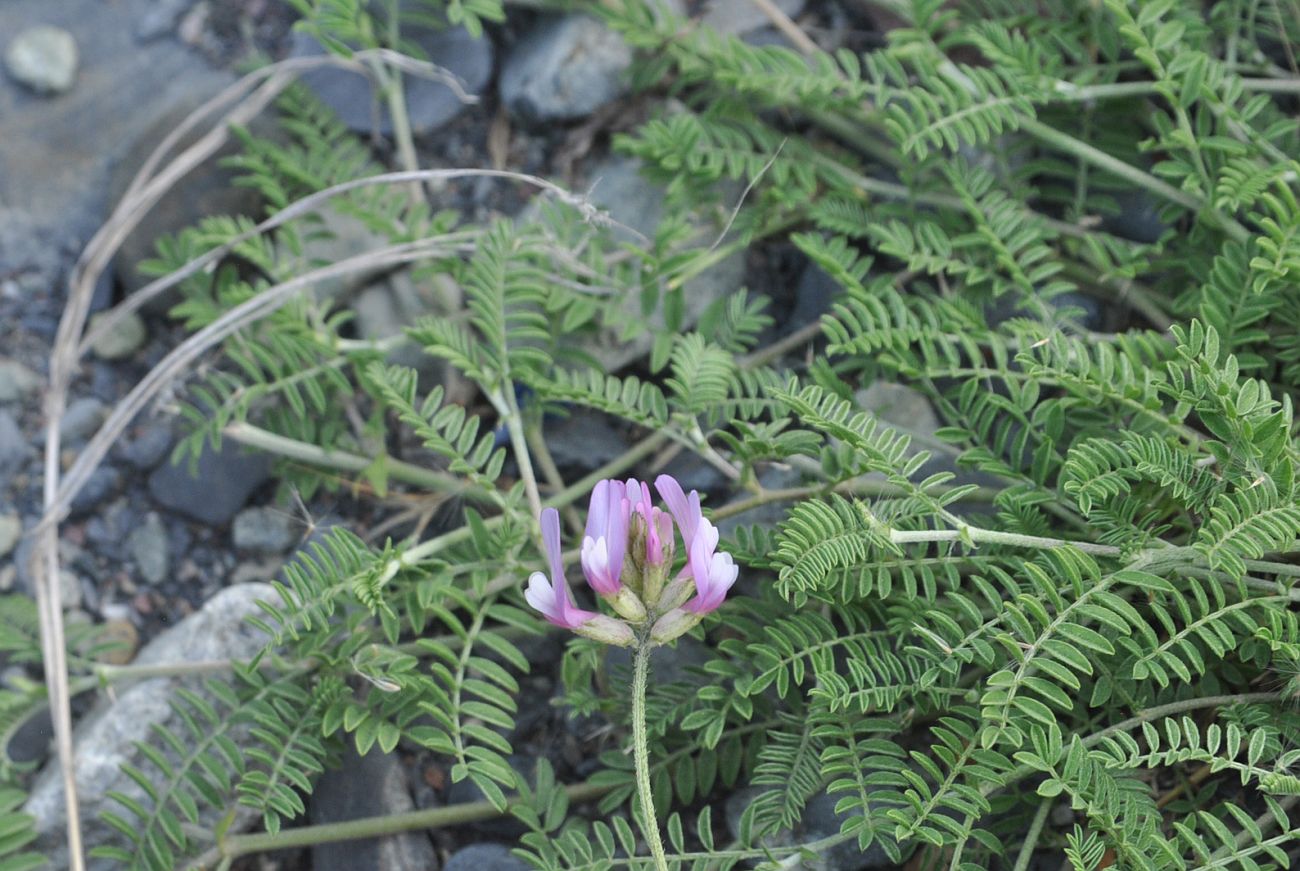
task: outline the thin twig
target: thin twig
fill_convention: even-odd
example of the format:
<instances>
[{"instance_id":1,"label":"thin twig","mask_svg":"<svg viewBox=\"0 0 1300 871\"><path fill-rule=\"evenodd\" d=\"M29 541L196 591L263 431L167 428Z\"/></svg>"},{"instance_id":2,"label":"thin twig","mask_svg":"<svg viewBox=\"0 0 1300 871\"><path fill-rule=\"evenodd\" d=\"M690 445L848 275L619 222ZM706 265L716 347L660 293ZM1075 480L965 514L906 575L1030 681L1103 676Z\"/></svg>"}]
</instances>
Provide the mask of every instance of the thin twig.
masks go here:
<instances>
[{"instance_id":1,"label":"thin twig","mask_svg":"<svg viewBox=\"0 0 1300 871\"><path fill-rule=\"evenodd\" d=\"M752 0L755 4L776 28L782 32L800 52L808 56L813 56L820 53L821 49L817 45L795 22L770 0Z\"/></svg>"},{"instance_id":2,"label":"thin twig","mask_svg":"<svg viewBox=\"0 0 1300 871\"><path fill-rule=\"evenodd\" d=\"M761 168L749 181L732 210L723 228L713 243L709 247L706 253L711 252L721 244L734 223L742 206L755 186L774 164L789 139L785 138Z\"/></svg>"}]
</instances>

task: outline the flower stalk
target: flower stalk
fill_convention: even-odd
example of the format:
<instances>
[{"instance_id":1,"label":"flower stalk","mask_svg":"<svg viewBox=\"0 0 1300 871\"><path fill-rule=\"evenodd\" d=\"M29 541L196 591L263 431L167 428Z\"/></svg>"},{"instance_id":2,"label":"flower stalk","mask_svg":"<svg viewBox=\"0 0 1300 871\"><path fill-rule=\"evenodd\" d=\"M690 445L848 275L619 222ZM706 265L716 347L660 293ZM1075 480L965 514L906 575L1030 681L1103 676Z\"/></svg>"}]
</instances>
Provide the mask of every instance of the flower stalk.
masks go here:
<instances>
[{"instance_id":1,"label":"flower stalk","mask_svg":"<svg viewBox=\"0 0 1300 871\"><path fill-rule=\"evenodd\" d=\"M639 803L641 807L641 821L643 832L658 871L667 871L667 861L657 821L650 778L646 721L646 694L648 679L650 653L653 645L643 639L637 646L634 656L634 667L632 691L633 749Z\"/></svg>"}]
</instances>

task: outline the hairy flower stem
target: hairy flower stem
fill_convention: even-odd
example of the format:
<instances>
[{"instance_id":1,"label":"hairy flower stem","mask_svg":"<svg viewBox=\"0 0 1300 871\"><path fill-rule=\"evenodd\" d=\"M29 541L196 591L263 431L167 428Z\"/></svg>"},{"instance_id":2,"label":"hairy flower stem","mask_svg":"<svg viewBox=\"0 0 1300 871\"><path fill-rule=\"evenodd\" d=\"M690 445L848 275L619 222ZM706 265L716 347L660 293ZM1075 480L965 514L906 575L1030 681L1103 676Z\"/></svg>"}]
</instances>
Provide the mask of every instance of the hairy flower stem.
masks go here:
<instances>
[{"instance_id":1,"label":"hairy flower stem","mask_svg":"<svg viewBox=\"0 0 1300 871\"><path fill-rule=\"evenodd\" d=\"M1032 820L1014 867L1012 871L1027 871L1033 856L1034 849L1040 837L1053 803L1050 799L1044 799L1040 804Z\"/></svg>"},{"instance_id":2,"label":"hairy flower stem","mask_svg":"<svg viewBox=\"0 0 1300 871\"><path fill-rule=\"evenodd\" d=\"M648 639L642 639L635 652L632 693L633 745L638 795L642 811L642 828L658 871L667 871L667 862L655 814L648 760L648 744L645 703L651 646Z\"/></svg>"}]
</instances>

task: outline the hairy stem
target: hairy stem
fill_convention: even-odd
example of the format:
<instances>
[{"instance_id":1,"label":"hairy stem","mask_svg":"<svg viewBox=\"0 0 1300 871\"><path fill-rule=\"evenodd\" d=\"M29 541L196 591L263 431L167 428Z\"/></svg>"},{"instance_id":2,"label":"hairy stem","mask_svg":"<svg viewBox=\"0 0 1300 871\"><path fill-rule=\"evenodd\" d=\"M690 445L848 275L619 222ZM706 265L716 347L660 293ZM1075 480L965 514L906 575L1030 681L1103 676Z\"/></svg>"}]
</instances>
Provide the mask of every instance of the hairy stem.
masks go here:
<instances>
[{"instance_id":1,"label":"hairy stem","mask_svg":"<svg viewBox=\"0 0 1300 871\"><path fill-rule=\"evenodd\" d=\"M215 850L216 857L228 859L259 852L309 846L317 844L388 835L409 831L444 827L500 817L504 812L485 800L447 806L325 824L285 829L274 835L264 833L228 836L220 840ZM601 784L581 783L563 788L569 799L576 802L588 801L607 793L610 788ZM518 803L517 799L507 804L507 808Z\"/></svg>"},{"instance_id":2,"label":"hairy stem","mask_svg":"<svg viewBox=\"0 0 1300 871\"><path fill-rule=\"evenodd\" d=\"M1052 806L1052 801L1048 799L1043 799L1040 804L1032 820L1014 867L1012 871L1026 871L1031 863L1034 850L1041 834Z\"/></svg>"},{"instance_id":3,"label":"hairy stem","mask_svg":"<svg viewBox=\"0 0 1300 871\"><path fill-rule=\"evenodd\" d=\"M245 445L309 465L346 472L362 472L375 462L373 458L338 450L327 450L313 444L292 439L268 431L248 423L237 421L226 426L222 431L222 435ZM385 460L388 476L392 479L434 492L460 496L481 504L501 505L500 495L492 490L474 485L457 476L429 469L389 457Z\"/></svg>"},{"instance_id":4,"label":"hairy stem","mask_svg":"<svg viewBox=\"0 0 1300 871\"><path fill-rule=\"evenodd\" d=\"M667 862L656 818L650 779L646 722L646 694L651 646L648 640L642 640L635 653L632 693L633 746L638 794L642 815L642 828L655 863L656 871L667 871Z\"/></svg>"}]
</instances>

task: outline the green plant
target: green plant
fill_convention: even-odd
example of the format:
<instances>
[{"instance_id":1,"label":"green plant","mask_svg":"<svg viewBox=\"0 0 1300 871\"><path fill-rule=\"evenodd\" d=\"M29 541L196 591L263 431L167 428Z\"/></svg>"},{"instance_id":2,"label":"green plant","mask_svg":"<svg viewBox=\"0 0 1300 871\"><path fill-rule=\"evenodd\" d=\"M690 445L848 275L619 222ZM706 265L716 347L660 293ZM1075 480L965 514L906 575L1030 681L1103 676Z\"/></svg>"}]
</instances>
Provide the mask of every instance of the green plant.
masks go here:
<instances>
[{"instance_id":1,"label":"green plant","mask_svg":"<svg viewBox=\"0 0 1300 871\"><path fill-rule=\"evenodd\" d=\"M223 363L190 385L191 450L225 436L282 455L284 479L298 487L431 488L462 499L450 528L431 538L369 543L339 530L291 573L261 624L271 639L256 668L240 668L205 722L256 721L251 747L201 746L180 760L159 754L164 785L124 823L138 867L167 868L204 847L177 830L195 800L254 805L274 835L342 744L430 750L528 827L519 851L541 869L605 868L646 861L626 808L645 780L620 750L634 706L596 643L571 639L561 669L569 709L609 720L616 733L590 783L561 786L549 761L525 773L509 765L518 676L530 667L517 642L545 626L521 606L523 580L542 563L534 517L584 500L597 480L633 473L666 444L695 453L722 473L739 500L707 503L715 523L777 503L788 506L778 523L736 527L725 543L742 567L736 595L692 633L709 655L678 680L647 686L644 743L670 868L790 867L844 843L922 868L1023 870L1043 850L1079 870L1290 867L1298 850L1295 673L1300 670L1298 450L1292 408L1297 389L1300 250L1294 45L1300 19L1279 3L1072 2L912 1L882 47L809 56L683 27L632 2L600 13L646 56L639 84L673 89L675 108L614 142L669 186L669 216L653 239L620 237L574 197L531 224L464 225L384 183L340 193L332 208L364 223L423 275L448 275L464 290L464 312L412 325L403 339L467 377L481 403L461 406L413 370L385 363L395 344L348 339L340 301L305 293L225 342ZM684 319L683 283L730 251L789 242L842 288L819 327L825 353L799 360L760 344L765 300L739 291L693 326ZM284 99L288 144L248 139L239 166L274 208L381 169L305 94ZM320 221L308 216L233 248L250 269L222 268L186 279L180 313L194 329L311 267L297 258ZM576 405L614 417L642 437L628 452L578 481L562 478L541 436L543 417ZM855 393L876 381L904 383L925 397L944 423L932 436L882 421ZM578 341L599 332L652 333L649 362L635 374L603 372ZM249 229L215 219L162 247L156 269L164 275ZM1121 226L1136 196L1157 204L1161 228L1140 242ZM721 834L719 800L746 784L758 790L734 833ZM275 837L227 835L207 850L218 861L277 844ZM842 821L831 834L807 829L807 805L828 792ZM492 810L467 809L403 821L415 827ZM797 472L797 486L765 485L774 465ZM1112 309L1112 326L1088 319L1089 299ZM335 18L317 14L315 25L355 39ZM594 820L570 807L577 798L599 801ZM735 215L733 181L751 186ZM393 457L404 445L425 467Z\"/></svg>"}]
</instances>

